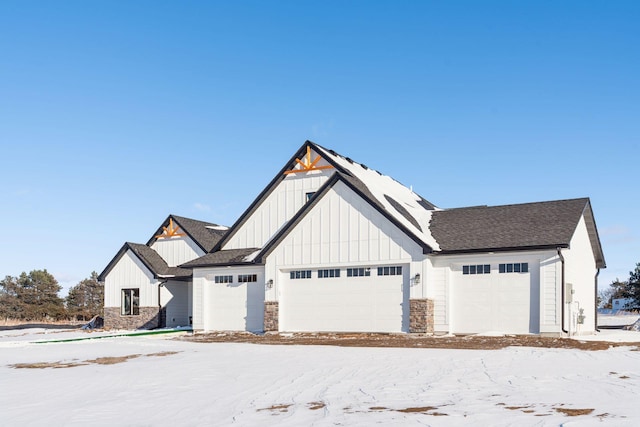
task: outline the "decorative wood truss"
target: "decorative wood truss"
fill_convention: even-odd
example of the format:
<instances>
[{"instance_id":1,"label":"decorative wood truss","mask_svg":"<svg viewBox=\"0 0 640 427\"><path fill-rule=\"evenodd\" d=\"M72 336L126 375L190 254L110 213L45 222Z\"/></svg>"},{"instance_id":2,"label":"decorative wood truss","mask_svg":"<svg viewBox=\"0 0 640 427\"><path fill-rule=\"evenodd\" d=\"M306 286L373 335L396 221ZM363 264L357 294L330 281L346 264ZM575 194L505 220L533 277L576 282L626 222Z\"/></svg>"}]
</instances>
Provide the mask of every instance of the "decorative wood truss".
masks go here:
<instances>
[{"instance_id":1,"label":"decorative wood truss","mask_svg":"<svg viewBox=\"0 0 640 427\"><path fill-rule=\"evenodd\" d=\"M315 159L311 160L311 150L308 145L306 155L303 160L296 158L295 161L302 167L299 169L294 169L288 170L284 172L285 174L304 173L317 170L330 169L334 166L330 165L317 166L317 164L322 158L318 155Z\"/></svg>"},{"instance_id":2,"label":"decorative wood truss","mask_svg":"<svg viewBox=\"0 0 640 427\"><path fill-rule=\"evenodd\" d=\"M164 233L154 236L158 239L176 237L184 236L187 234L183 233L180 233L181 230L179 226L175 225L172 218L170 218L168 227L162 227L164 231L162 232Z\"/></svg>"}]
</instances>

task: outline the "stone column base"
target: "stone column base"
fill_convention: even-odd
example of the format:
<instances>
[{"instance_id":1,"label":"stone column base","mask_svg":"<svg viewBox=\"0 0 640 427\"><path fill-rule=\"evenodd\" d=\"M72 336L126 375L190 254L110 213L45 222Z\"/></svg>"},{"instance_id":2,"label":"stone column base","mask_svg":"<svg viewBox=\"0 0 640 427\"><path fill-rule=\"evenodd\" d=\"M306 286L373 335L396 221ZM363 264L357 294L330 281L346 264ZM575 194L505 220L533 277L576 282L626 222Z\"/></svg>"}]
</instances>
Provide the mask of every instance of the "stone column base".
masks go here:
<instances>
[{"instance_id":1,"label":"stone column base","mask_svg":"<svg viewBox=\"0 0 640 427\"><path fill-rule=\"evenodd\" d=\"M120 307L104 307L104 329L153 329L159 327L160 323L160 309L156 306L154 307L139 307L139 315L120 315Z\"/></svg>"},{"instance_id":2,"label":"stone column base","mask_svg":"<svg viewBox=\"0 0 640 427\"><path fill-rule=\"evenodd\" d=\"M264 331L266 332L279 330L279 303L276 301L264 301Z\"/></svg>"},{"instance_id":3,"label":"stone column base","mask_svg":"<svg viewBox=\"0 0 640 427\"><path fill-rule=\"evenodd\" d=\"M434 321L433 310L434 304L432 299L410 299L410 311L409 316L410 318L409 333L434 333Z\"/></svg>"}]
</instances>

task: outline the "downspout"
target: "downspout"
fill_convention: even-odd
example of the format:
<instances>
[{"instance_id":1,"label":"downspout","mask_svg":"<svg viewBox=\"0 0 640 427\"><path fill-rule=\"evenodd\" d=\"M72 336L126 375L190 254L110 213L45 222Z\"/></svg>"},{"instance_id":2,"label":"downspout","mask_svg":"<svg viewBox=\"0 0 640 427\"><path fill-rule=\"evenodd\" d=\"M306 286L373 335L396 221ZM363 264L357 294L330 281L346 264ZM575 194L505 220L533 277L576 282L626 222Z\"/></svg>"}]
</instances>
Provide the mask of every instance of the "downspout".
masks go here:
<instances>
[{"instance_id":1,"label":"downspout","mask_svg":"<svg viewBox=\"0 0 640 427\"><path fill-rule=\"evenodd\" d=\"M594 302L595 306L594 313L594 330L597 332L601 332L598 328L598 277L600 273L600 268L597 268L597 271L595 275L595 289Z\"/></svg>"},{"instance_id":2,"label":"downspout","mask_svg":"<svg viewBox=\"0 0 640 427\"><path fill-rule=\"evenodd\" d=\"M158 300L158 328L163 327L161 324L161 320L162 318L161 314L162 310L161 299L161 288L168 282L168 278L167 280L163 280L159 282L158 287L158 294L157 292Z\"/></svg>"},{"instance_id":3,"label":"downspout","mask_svg":"<svg viewBox=\"0 0 640 427\"><path fill-rule=\"evenodd\" d=\"M561 328L562 332L568 334L569 332L565 328L565 260L561 252L561 248L557 246L557 253L561 262Z\"/></svg>"}]
</instances>

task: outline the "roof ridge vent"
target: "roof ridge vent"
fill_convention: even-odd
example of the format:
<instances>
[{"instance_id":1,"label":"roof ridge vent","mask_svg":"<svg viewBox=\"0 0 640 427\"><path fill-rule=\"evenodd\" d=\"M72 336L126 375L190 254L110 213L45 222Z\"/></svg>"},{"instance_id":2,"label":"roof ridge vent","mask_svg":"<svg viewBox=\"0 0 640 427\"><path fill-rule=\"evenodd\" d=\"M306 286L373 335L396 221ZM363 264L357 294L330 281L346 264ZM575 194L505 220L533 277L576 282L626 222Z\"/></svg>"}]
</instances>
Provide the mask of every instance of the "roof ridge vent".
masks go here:
<instances>
[{"instance_id":1,"label":"roof ridge vent","mask_svg":"<svg viewBox=\"0 0 640 427\"><path fill-rule=\"evenodd\" d=\"M354 162L351 158L347 157L345 158L349 163L353 164Z\"/></svg>"},{"instance_id":2,"label":"roof ridge vent","mask_svg":"<svg viewBox=\"0 0 640 427\"><path fill-rule=\"evenodd\" d=\"M368 170L369 168L364 164L360 164L360 165L363 169Z\"/></svg>"}]
</instances>

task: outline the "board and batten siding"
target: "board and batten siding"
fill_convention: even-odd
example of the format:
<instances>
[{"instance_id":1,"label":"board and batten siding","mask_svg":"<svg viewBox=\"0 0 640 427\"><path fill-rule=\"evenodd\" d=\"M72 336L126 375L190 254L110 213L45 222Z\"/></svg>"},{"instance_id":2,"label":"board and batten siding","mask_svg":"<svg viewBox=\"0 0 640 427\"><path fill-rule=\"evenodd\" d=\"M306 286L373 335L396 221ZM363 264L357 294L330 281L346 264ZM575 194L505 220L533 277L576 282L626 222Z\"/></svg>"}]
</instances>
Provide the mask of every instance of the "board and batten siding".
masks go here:
<instances>
[{"instance_id":1,"label":"board and batten siding","mask_svg":"<svg viewBox=\"0 0 640 427\"><path fill-rule=\"evenodd\" d=\"M204 330L204 320L203 316L204 306L203 289L205 281L202 270L194 269L193 274L193 283L192 287L193 297L192 309L193 321L192 326L194 330Z\"/></svg>"},{"instance_id":2,"label":"board and batten siding","mask_svg":"<svg viewBox=\"0 0 640 427\"><path fill-rule=\"evenodd\" d=\"M560 258L555 253L540 262L541 290L541 320L540 333L560 333L560 322L559 324L561 305L560 296L561 270Z\"/></svg>"},{"instance_id":3,"label":"board and batten siding","mask_svg":"<svg viewBox=\"0 0 640 427\"><path fill-rule=\"evenodd\" d=\"M166 261L169 267L174 267L192 260L204 255L205 253L200 247L187 236L180 237L162 238L157 240L150 246Z\"/></svg>"},{"instance_id":4,"label":"board and batten siding","mask_svg":"<svg viewBox=\"0 0 640 427\"><path fill-rule=\"evenodd\" d=\"M400 230L379 212L343 183L338 181L323 197L308 214L290 232L268 257L266 263L266 279L277 279L279 271L298 268L331 268L362 265L373 267L380 265L405 264L415 260L423 260L422 248ZM268 293L267 298L276 300L275 289Z\"/></svg>"},{"instance_id":5,"label":"board and batten siding","mask_svg":"<svg viewBox=\"0 0 640 427\"><path fill-rule=\"evenodd\" d=\"M448 284L450 272L449 262L440 262L431 258L430 260L426 278L427 288L427 297L434 301L434 331L439 332L449 332L449 323L447 307L449 303L449 288Z\"/></svg>"},{"instance_id":6,"label":"board and batten siding","mask_svg":"<svg viewBox=\"0 0 640 427\"><path fill-rule=\"evenodd\" d=\"M299 175L295 174L289 175L284 179L277 186L247 219L229 241L225 244L223 249L230 249L255 247L260 248L287 222L298 212L307 201L306 194L317 191L328 179L335 172L331 169Z\"/></svg>"},{"instance_id":7,"label":"board and batten siding","mask_svg":"<svg viewBox=\"0 0 640 427\"><path fill-rule=\"evenodd\" d=\"M128 249L105 278L105 307L120 307L121 303L121 289L139 288L140 292L140 307L158 306L158 301L157 292L158 280L154 279L153 275L135 255Z\"/></svg>"}]
</instances>

